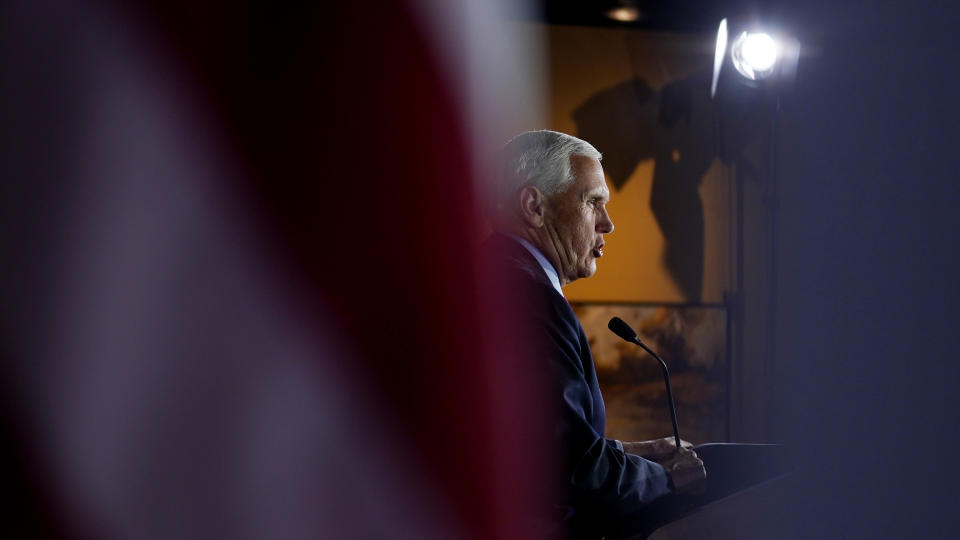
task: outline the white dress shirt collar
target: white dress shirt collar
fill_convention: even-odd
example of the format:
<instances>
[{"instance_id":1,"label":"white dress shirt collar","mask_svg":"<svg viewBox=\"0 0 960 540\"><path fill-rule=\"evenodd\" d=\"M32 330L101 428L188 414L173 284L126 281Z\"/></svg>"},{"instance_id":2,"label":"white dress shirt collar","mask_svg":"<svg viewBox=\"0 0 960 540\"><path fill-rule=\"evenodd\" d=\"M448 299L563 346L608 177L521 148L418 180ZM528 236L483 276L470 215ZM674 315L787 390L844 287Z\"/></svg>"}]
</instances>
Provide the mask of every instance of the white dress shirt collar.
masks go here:
<instances>
[{"instance_id":1,"label":"white dress shirt collar","mask_svg":"<svg viewBox=\"0 0 960 540\"><path fill-rule=\"evenodd\" d=\"M524 248L528 250L541 266L556 291L563 296L557 271L540 250L524 238L509 233L509 236L520 243Z\"/></svg>"}]
</instances>

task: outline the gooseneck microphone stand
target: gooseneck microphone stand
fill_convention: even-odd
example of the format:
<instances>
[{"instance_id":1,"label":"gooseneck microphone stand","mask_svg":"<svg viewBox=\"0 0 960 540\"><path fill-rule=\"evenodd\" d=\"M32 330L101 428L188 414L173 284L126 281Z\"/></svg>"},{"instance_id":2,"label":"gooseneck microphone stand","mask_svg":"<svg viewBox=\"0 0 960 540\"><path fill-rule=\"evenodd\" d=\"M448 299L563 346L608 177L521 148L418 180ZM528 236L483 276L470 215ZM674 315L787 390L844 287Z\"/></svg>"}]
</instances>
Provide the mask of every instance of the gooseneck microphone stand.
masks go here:
<instances>
[{"instance_id":1,"label":"gooseneck microphone stand","mask_svg":"<svg viewBox=\"0 0 960 540\"><path fill-rule=\"evenodd\" d=\"M668 403L671 416L676 445L677 449L681 448L681 440L679 436L677 417L674 401L672 393L668 368L664 360L657 354L645 345L639 338L636 332L626 323L618 317L613 317L608 324L608 328L624 340L638 345L649 354L659 361L662 371L666 387Z\"/></svg>"}]
</instances>

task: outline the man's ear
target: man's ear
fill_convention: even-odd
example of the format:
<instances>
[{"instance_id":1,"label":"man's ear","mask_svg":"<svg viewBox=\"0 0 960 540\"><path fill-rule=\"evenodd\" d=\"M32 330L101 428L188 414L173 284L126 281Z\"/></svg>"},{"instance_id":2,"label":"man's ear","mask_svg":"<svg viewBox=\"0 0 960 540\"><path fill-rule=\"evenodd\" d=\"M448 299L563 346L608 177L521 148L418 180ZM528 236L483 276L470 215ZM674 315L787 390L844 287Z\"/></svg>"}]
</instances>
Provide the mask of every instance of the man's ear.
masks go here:
<instances>
[{"instance_id":1,"label":"man's ear","mask_svg":"<svg viewBox=\"0 0 960 540\"><path fill-rule=\"evenodd\" d=\"M520 216L524 223L535 228L541 228L544 224L544 216L545 212L546 198L540 190L534 186L525 186L519 191L520 203Z\"/></svg>"}]
</instances>

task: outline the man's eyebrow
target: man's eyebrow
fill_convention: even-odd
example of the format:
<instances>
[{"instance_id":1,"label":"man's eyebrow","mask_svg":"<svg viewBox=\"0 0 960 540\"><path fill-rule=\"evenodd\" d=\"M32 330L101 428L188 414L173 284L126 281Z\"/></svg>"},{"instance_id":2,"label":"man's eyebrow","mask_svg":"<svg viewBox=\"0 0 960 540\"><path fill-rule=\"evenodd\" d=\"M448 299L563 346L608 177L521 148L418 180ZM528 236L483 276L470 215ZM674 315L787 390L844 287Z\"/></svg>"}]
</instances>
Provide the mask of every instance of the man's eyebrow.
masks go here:
<instances>
[{"instance_id":1,"label":"man's eyebrow","mask_svg":"<svg viewBox=\"0 0 960 540\"><path fill-rule=\"evenodd\" d=\"M609 193L604 190L597 189L590 191L585 194L585 199L600 199L605 201L609 201Z\"/></svg>"}]
</instances>

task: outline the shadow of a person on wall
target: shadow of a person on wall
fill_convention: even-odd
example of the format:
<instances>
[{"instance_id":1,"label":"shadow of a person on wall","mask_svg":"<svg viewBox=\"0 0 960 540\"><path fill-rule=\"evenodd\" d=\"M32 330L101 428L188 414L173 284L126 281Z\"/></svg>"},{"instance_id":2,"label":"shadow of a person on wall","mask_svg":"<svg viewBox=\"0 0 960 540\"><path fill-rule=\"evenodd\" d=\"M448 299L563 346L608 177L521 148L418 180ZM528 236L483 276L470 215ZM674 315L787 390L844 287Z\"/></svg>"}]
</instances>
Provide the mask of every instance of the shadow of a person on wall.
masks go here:
<instances>
[{"instance_id":1,"label":"shadow of a person on wall","mask_svg":"<svg viewBox=\"0 0 960 540\"><path fill-rule=\"evenodd\" d=\"M666 243L662 257L664 266L688 302L701 301L704 266L704 225L703 206L698 189L704 176L715 159L739 155L749 138L740 136L734 141L724 141L729 152L721 152L718 142L718 103L709 97L710 71L701 69L686 77L654 90L639 76L595 93L572 113L580 136L594 144L604 152L604 168L616 191L624 186L640 161L653 158L655 163L649 204ZM748 129L738 133L756 133Z\"/></svg>"}]
</instances>

